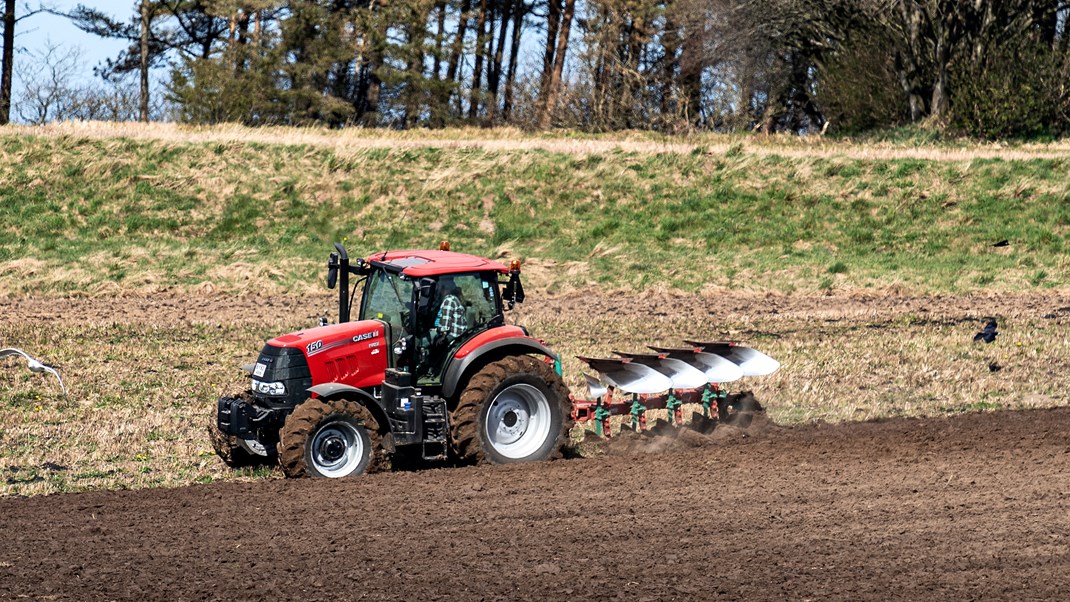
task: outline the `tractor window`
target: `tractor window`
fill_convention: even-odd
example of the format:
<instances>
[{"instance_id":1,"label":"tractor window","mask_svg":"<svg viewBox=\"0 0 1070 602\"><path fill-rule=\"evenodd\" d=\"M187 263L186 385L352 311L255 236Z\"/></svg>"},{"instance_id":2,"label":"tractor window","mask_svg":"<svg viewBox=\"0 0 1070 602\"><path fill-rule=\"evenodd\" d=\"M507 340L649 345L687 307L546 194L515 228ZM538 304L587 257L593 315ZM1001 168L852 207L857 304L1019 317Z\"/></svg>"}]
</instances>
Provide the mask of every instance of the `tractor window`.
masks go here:
<instances>
[{"instance_id":1,"label":"tractor window","mask_svg":"<svg viewBox=\"0 0 1070 602\"><path fill-rule=\"evenodd\" d=\"M412 281L404 279L398 274L389 273L382 270L374 271L369 277L364 292L361 319L377 319L385 321L391 324L392 339L389 343L394 344L407 325L407 320L411 311L413 287Z\"/></svg>"},{"instance_id":2,"label":"tractor window","mask_svg":"<svg viewBox=\"0 0 1070 602\"><path fill-rule=\"evenodd\" d=\"M424 384L439 383L447 359L474 335L500 323L500 303L495 273L444 275L439 277L436 288L436 295L428 331L423 336L423 352L417 368L418 382Z\"/></svg>"},{"instance_id":3,"label":"tractor window","mask_svg":"<svg viewBox=\"0 0 1070 602\"><path fill-rule=\"evenodd\" d=\"M489 322L498 315L497 285L494 278L478 274L461 274L441 277L437 291L439 296L436 307L440 305L446 296L450 294L455 294L465 309L465 322L469 333L486 329Z\"/></svg>"}]
</instances>

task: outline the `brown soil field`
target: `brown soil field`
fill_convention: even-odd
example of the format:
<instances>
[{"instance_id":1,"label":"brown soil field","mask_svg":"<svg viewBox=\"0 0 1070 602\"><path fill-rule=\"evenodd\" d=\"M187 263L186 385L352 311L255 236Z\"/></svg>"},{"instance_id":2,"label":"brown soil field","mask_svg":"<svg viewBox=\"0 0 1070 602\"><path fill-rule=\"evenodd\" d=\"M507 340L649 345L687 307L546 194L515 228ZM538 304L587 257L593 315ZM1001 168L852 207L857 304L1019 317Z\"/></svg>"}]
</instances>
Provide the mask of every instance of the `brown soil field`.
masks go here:
<instances>
[{"instance_id":1,"label":"brown soil field","mask_svg":"<svg viewBox=\"0 0 1070 602\"><path fill-rule=\"evenodd\" d=\"M761 415L748 429L720 425L713 433L619 437L609 444L581 442L579 458L537 464L426 469L375 474L341 482L281 479L276 472L237 475L200 451L208 445L202 426L214 402L205 391L162 405L157 396L142 405L96 407L90 382L100 370L121 372L133 385L108 384L105 393L168 378L216 378L227 370L217 364L257 353L255 332L282 332L332 309L334 297L173 296L0 299L0 314L12 335L34 342L33 330L75 334L94 351L88 359L64 349L73 400L42 399L40 413L14 404L18 418L0 440L14 451L0 468L12 483L30 471L120 470L95 486L139 489L0 498L0 599L305 599L506 600L1061 599L1070 588L1070 410L1065 406L1070 360L1070 292L926 297L885 291L806 297L735 293L720 295L578 293L537 297L518 317L565 355L668 342L699 333L742 338L783 361L778 374L748 383L778 423ZM159 327L166 339L186 325L200 325L197 339L173 342L99 366L99 356L115 353L114 334ZM134 373L176 349L197 356L203 345L212 361L195 370ZM1001 338L992 346L970 341L986 315L1000 318ZM141 466L177 485L208 477L212 484L149 488L135 476ZM241 345L215 346L214 339L243 328ZM108 459L114 448L160 460ZM28 382L21 370L9 370L12 391ZM883 415L879 421L814 422L812 416L854 420ZM80 449L96 441L102 449L88 459ZM140 428L112 428L120 415ZM570 358L565 373L575 378L579 367ZM29 493L57 491L45 481ZM156 395L171 396L171 380Z\"/></svg>"},{"instance_id":2,"label":"brown soil field","mask_svg":"<svg viewBox=\"0 0 1070 602\"><path fill-rule=\"evenodd\" d=\"M600 457L524 465L474 467L377 474L344 481L272 480L138 491L98 492L0 500L0 599L157 599L654 600L865 599L1032 600L1064 598L1070 584L1070 409L965 414L946 418L768 428L659 453L612 453Z\"/></svg>"}]
</instances>

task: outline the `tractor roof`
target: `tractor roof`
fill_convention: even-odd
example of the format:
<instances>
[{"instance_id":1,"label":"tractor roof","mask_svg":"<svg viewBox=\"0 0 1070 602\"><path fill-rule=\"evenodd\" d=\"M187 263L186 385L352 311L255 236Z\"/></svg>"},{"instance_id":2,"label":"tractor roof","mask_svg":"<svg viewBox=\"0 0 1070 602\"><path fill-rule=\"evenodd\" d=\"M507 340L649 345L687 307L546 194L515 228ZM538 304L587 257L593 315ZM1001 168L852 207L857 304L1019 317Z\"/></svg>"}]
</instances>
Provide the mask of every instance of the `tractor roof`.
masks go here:
<instances>
[{"instance_id":1,"label":"tractor roof","mask_svg":"<svg viewBox=\"0 0 1070 602\"><path fill-rule=\"evenodd\" d=\"M375 254L367 258L369 262L385 269L399 272L411 277L424 277L449 274L488 271L495 271L508 274L508 268L501 263L476 256L457 252L437 250L401 250Z\"/></svg>"}]
</instances>

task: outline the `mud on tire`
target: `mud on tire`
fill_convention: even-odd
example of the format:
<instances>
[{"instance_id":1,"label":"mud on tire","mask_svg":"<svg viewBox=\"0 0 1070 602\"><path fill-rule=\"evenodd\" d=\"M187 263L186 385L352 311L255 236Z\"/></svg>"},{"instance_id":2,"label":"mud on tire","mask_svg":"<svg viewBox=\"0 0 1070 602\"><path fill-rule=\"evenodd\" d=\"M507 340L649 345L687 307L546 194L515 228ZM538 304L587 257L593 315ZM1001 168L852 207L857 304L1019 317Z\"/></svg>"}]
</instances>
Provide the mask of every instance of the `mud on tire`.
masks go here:
<instances>
[{"instance_id":1,"label":"mud on tire","mask_svg":"<svg viewBox=\"0 0 1070 602\"><path fill-rule=\"evenodd\" d=\"M299 405L287 418L280 432L280 440L277 448L280 465L287 477L344 477L375 472L385 463L379 423L367 408L359 403L343 399L330 400L309 399ZM338 459L333 457L332 453L339 453ZM360 457L349 457L353 452Z\"/></svg>"},{"instance_id":2,"label":"mud on tire","mask_svg":"<svg viewBox=\"0 0 1070 602\"><path fill-rule=\"evenodd\" d=\"M462 462L508 463L560 458L572 426L571 407L568 392L561 378L547 362L528 356L512 356L489 364L474 374L461 394L456 407L450 414L450 430L452 447L455 457ZM497 428L488 429L488 421Z\"/></svg>"}]
</instances>

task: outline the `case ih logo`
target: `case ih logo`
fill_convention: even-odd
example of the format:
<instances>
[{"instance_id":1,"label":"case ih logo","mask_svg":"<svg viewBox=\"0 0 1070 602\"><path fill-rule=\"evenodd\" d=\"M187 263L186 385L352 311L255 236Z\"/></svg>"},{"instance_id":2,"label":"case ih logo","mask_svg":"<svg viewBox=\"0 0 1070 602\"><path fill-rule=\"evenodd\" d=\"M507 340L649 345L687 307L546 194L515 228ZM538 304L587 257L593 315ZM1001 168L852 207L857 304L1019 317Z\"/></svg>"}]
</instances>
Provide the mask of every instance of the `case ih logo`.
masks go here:
<instances>
[{"instance_id":1,"label":"case ih logo","mask_svg":"<svg viewBox=\"0 0 1070 602\"><path fill-rule=\"evenodd\" d=\"M381 331L375 330L370 332L356 335L349 339L342 339L325 345L322 340L315 341L306 345L306 355L311 356L348 344L359 342L378 337Z\"/></svg>"}]
</instances>

